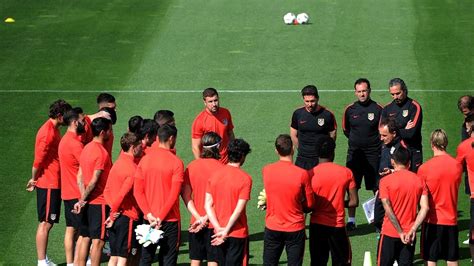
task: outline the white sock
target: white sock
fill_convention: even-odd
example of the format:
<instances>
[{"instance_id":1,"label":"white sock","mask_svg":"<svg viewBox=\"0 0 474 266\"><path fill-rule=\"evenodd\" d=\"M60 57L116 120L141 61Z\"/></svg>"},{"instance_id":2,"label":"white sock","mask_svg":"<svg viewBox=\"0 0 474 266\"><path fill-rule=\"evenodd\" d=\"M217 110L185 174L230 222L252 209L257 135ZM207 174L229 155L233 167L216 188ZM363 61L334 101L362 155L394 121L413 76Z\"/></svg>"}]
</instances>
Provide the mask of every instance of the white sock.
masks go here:
<instances>
[{"instance_id":1,"label":"white sock","mask_svg":"<svg viewBox=\"0 0 474 266\"><path fill-rule=\"evenodd\" d=\"M67 266L74 266L74 263L67 263Z\"/></svg>"},{"instance_id":2,"label":"white sock","mask_svg":"<svg viewBox=\"0 0 474 266\"><path fill-rule=\"evenodd\" d=\"M38 264L36 265L41 266L47 266L48 264L46 259L42 259L44 260L38 260Z\"/></svg>"},{"instance_id":3,"label":"white sock","mask_svg":"<svg viewBox=\"0 0 474 266\"><path fill-rule=\"evenodd\" d=\"M355 217L348 217L348 222L350 223L351 222L355 224L356 224L356 220Z\"/></svg>"}]
</instances>

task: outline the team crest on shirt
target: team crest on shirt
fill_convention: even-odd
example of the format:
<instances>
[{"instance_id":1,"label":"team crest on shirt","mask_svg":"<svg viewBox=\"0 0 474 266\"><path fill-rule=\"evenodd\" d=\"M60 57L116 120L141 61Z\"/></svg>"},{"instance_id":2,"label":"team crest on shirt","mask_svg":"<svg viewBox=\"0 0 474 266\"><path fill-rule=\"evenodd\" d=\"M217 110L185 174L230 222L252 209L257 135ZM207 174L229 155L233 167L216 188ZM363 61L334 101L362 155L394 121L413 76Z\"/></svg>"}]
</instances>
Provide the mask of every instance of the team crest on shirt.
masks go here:
<instances>
[{"instance_id":1,"label":"team crest on shirt","mask_svg":"<svg viewBox=\"0 0 474 266\"><path fill-rule=\"evenodd\" d=\"M409 112L407 111L409 110L403 110L402 115L403 117L407 117Z\"/></svg>"},{"instance_id":2,"label":"team crest on shirt","mask_svg":"<svg viewBox=\"0 0 474 266\"><path fill-rule=\"evenodd\" d=\"M375 117L374 113L368 113L368 120L371 121L375 118Z\"/></svg>"},{"instance_id":3,"label":"team crest on shirt","mask_svg":"<svg viewBox=\"0 0 474 266\"><path fill-rule=\"evenodd\" d=\"M137 248L132 248L131 250L131 254L134 255L136 255L137 251Z\"/></svg>"},{"instance_id":4,"label":"team crest on shirt","mask_svg":"<svg viewBox=\"0 0 474 266\"><path fill-rule=\"evenodd\" d=\"M319 126L323 126L325 122L324 118L318 118L318 122L317 122Z\"/></svg>"},{"instance_id":5,"label":"team crest on shirt","mask_svg":"<svg viewBox=\"0 0 474 266\"><path fill-rule=\"evenodd\" d=\"M224 118L222 121L222 122L226 127L228 124L228 120Z\"/></svg>"},{"instance_id":6,"label":"team crest on shirt","mask_svg":"<svg viewBox=\"0 0 474 266\"><path fill-rule=\"evenodd\" d=\"M56 220L57 215L56 214L52 214L50 215L51 219L52 220L54 220L52 221Z\"/></svg>"}]
</instances>

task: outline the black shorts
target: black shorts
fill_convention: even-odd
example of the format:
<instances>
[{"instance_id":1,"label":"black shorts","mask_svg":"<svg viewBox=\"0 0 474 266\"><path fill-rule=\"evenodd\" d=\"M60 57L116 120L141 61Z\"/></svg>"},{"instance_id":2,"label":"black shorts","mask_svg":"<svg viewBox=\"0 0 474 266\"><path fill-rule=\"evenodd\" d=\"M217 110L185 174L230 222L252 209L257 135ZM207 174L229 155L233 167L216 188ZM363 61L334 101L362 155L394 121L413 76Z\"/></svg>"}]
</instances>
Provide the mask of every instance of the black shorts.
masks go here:
<instances>
[{"instance_id":1,"label":"black shorts","mask_svg":"<svg viewBox=\"0 0 474 266\"><path fill-rule=\"evenodd\" d=\"M160 230L164 231L163 238L156 244L152 244L146 247L142 247L141 257L140 261L140 265L150 265L154 262L155 254L159 244L160 248L158 255L158 261L159 265L176 265L178 255L180 239L180 226L178 221L172 222L162 221Z\"/></svg>"},{"instance_id":2,"label":"black shorts","mask_svg":"<svg viewBox=\"0 0 474 266\"><path fill-rule=\"evenodd\" d=\"M213 234L213 230L206 227L200 231L196 233L189 233L188 238L189 236L189 258L192 260L199 260L203 261L208 259L208 254L210 250L211 246L210 242L211 240L211 235Z\"/></svg>"},{"instance_id":3,"label":"black shorts","mask_svg":"<svg viewBox=\"0 0 474 266\"><path fill-rule=\"evenodd\" d=\"M82 217L80 229L80 235L84 237L88 237L92 239L96 239L105 240L106 236L106 232L105 221L109 216L110 208L105 204L88 204L82 208L81 212L83 216Z\"/></svg>"},{"instance_id":4,"label":"black shorts","mask_svg":"<svg viewBox=\"0 0 474 266\"><path fill-rule=\"evenodd\" d=\"M410 150L411 160L410 171L417 173L418 169L421 165L423 162L423 155L421 150L412 149Z\"/></svg>"},{"instance_id":5,"label":"black shorts","mask_svg":"<svg viewBox=\"0 0 474 266\"><path fill-rule=\"evenodd\" d=\"M219 265L233 265L237 266L242 265L248 265L249 253L248 254L249 248L249 243L248 238L241 238L229 237L220 245L216 246L217 260Z\"/></svg>"},{"instance_id":6,"label":"black shorts","mask_svg":"<svg viewBox=\"0 0 474 266\"><path fill-rule=\"evenodd\" d=\"M422 228L421 243L421 252L422 256L425 261L433 261L435 262L439 260L453 261L457 261L459 258L458 229L457 225L452 226L446 225L439 225L424 223Z\"/></svg>"},{"instance_id":7,"label":"black shorts","mask_svg":"<svg viewBox=\"0 0 474 266\"><path fill-rule=\"evenodd\" d=\"M414 242L412 245L405 245L399 238L395 238L384 235L381 235L379 241L378 253L377 260L379 266L392 266L396 260L399 265L413 265L415 246L416 246Z\"/></svg>"},{"instance_id":8,"label":"black shorts","mask_svg":"<svg viewBox=\"0 0 474 266\"><path fill-rule=\"evenodd\" d=\"M350 242L345 227L334 227L311 223L310 226L310 239L309 243L310 249L311 265L327 265L329 258L329 254L331 254L331 258L333 265L351 265L352 257Z\"/></svg>"},{"instance_id":9,"label":"black shorts","mask_svg":"<svg viewBox=\"0 0 474 266\"><path fill-rule=\"evenodd\" d=\"M76 229L80 228L82 214L75 214L71 211L74 209L74 205L78 202L78 199L74 199L70 200L64 200L65 216L66 222L66 226L68 227L72 227Z\"/></svg>"},{"instance_id":10,"label":"black shorts","mask_svg":"<svg viewBox=\"0 0 474 266\"><path fill-rule=\"evenodd\" d=\"M36 188L37 196L37 206L38 222L47 222L51 224L60 222L59 221L61 209L61 193L60 189L52 189Z\"/></svg>"},{"instance_id":11,"label":"black shorts","mask_svg":"<svg viewBox=\"0 0 474 266\"><path fill-rule=\"evenodd\" d=\"M278 265L280 257L284 248L287 253L287 265L302 265L303 261L305 246L305 241L306 237L304 229L299 231L291 232L285 232L273 230L265 228L264 235L264 246L263 257L264 265Z\"/></svg>"},{"instance_id":12,"label":"black shorts","mask_svg":"<svg viewBox=\"0 0 474 266\"><path fill-rule=\"evenodd\" d=\"M474 200L472 197L470 200L470 222L469 239L469 244L474 244L474 233L473 235L474 229Z\"/></svg>"},{"instance_id":13,"label":"black shorts","mask_svg":"<svg viewBox=\"0 0 474 266\"><path fill-rule=\"evenodd\" d=\"M308 170L312 169L313 168L318 165L319 161L319 159L318 157L312 158L307 158L299 156L297 156L295 163L295 165L303 169Z\"/></svg>"},{"instance_id":14,"label":"black shorts","mask_svg":"<svg viewBox=\"0 0 474 266\"><path fill-rule=\"evenodd\" d=\"M347 157L346 165L353 173L356 184L358 189L362 188L361 187L363 177L365 180L365 186L366 190L375 190L379 179L379 175L378 170L380 159L380 148L375 147L371 148L363 149L349 146Z\"/></svg>"},{"instance_id":15,"label":"black shorts","mask_svg":"<svg viewBox=\"0 0 474 266\"><path fill-rule=\"evenodd\" d=\"M108 229L109 240L111 252L111 256L118 256L127 258L131 254L136 253L139 244L136 239L136 235L134 230L138 224L137 222L124 215L120 215L114 222L113 226ZM135 252L132 250L135 249Z\"/></svg>"}]
</instances>

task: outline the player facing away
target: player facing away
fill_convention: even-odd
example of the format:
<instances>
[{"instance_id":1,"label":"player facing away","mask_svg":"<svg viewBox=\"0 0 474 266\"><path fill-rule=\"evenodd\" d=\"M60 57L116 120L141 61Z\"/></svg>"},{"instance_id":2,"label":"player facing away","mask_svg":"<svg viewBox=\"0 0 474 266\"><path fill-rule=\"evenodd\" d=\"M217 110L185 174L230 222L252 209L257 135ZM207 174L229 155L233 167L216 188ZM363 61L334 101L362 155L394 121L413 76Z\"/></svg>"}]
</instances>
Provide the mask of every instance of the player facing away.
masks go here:
<instances>
[{"instance_id":1,"label":"player facing away","mask_svg":"<svg viewBox=\"0 0 474 266\"><path fill-rule=\"evenodd\" d=\"M109 154L103 145L111 135L111 130L112 122L105 118L95 118L91 124L91 129L94 137L92 141L85 146L81 154L77 180L81 196L78 202L74 206L74 213L82 213L82 218L80 232L82 239L80 243L78 241L78 255L77 259L78 265L86 265L86 260L90 250L91 265L99 265L106 234L105 221L108 217L109 209L107 205L103 194L112 164ZM92 248L89 248L92 242Z\"/></svg>"},{"instance_id":2,"label":"player facing away","mask_svg":"<svg viewBox=\"0 0 474 266\"><path fill-rule=\"evenodd\" d=\"M179 197L183 180L184 169L182 161L171 151L175 146L177 138L177 131L176 127L169 125L164 125L158 129L158 140L147 150L147 154L142 158L139 164L135 175L134 194L136 200L147 221L151 226L164 231L163 238L158 243L143 247L141 256L140 265L150 265L153 261L158 245L160 246L158 257L159 265L176 265L177 261L180 233L179 223L180 225Z\"/></svg>"},{"instance_id":3,"label":"player facing away","mask_svg":"<svg viewBox=\"0 0 474 266\"><path fill-rule=\"evenodd\" d=\"M329 136L335 140L337 125L333 113L319 104L319 95L316 86L312 85L306 85L301 92L304 103L303 107L299 108L293 112L290 128L290 134L293 144L298 150L298 152L295 164L296 165L304 169L309 170L318 164L318 145L322 138Z\"/></svg>"},{"instance_id":4,"label":"player facing away","mask_svg":"<svg viewBox=\"0 0 474 266\"><path fill-rule=\"evenodd\" d=\"M77 173L78 173L80 157L83 149L83 144L80 139L80 134L84 133L84 121L80 117L78 112L74 108L65 113L64 122L68 127L65 134L60 141L58 151L61 173L61 197L64 203L66 224L64 239L64 245L66 257L66 262L68 266L72 266L75 261L75 244L79 237L80 216L73 213L74 206L78 201L81 195L77 183Z\"/></svg>"},{"instance_id":5,"label":"player facing away","mask_svg":"<svg viewBox=\"0 0 474 266\"><path fill-rule=\"evenodd\" d=\"M252 180L250 176L240 168L244 163L247 155L251 150L249 144L242 139L234 139L229 143L227 151L228 151L229 162L224 166L217 170L210 178L206 188L205 209L209 219L214 229L211 244L217 248L211 252L215 252L218 265L248 265L248 228L246 212L246 206L247 202L250 198L252 184Z\"/></svg>"},{"instance_id":6,"label":"player facing away","mask_svg":"<svg viewBox=\"0 0 474 266\"><path fill-rule=\"evenodd\" d=\"M310 225L310 239L309 243L310 247L311 265L327 265L330 252L333 265L352 265L352 258L350 242L345 227L345 208L358 206L358 197L356 184L350 169L333 163L335 152L335 141L328 136L321 138L319 153L320 163L310 171L312 189L314 193L314 205L311 216ZM349 200L344 200L347 193Z\"/></svg>"},{"instance_id":7,"label":"player facing away","mask_svg":"<svg viewBox=\"0 0 474 266\"><path fill-rule=\"evenodd\" d=\"M212 174L223 166L219 160L220 158L219 148L222 139L216 132L206 132L201 139L202 147L201 157L191 162L185 170L184 179L181 195L186 207L191 215L191 221L188 229L189 233L189 257L191 261L191 265L196 266L200 265L202 261L208 261L208 265L217 265L217 259L211 251L211 237L213 234L213 229L209 222L204 206L206 190L209 178Z\"/></svg>"},{"instance_id":8,"label":"player facing away","mask_svg":"<svg viewBox=\"0 0 474 266\"><path fill-rule=\"evenodd\" d=\"M284 134L277 137L275 143L275 150L279 158L278 161L267 165L262 169L263 182L267 197L266 202L266 210L263 259L265 265L278 265L281 254L284 248L286 249L288 265L302 265L303 261L305 245L305 213L310 212L313 205L313 193L310 182L309 176L307 171L298 167L293 164L293 144L289 135Z\"/></svg>"},{"instance_id":9,"label":"player facing away","mask_svg":"<svg viewBox=\"0 0 474 266\"><path fill-rule=\"evenodd\" d=\"M342 124L343 131L348 140L348 151L346 165L353 172L358 191L361 187L362 179L364 180L366 190L371 190L375 193L379 177L378 172L381 148L381 143L378 128L382 107L370 98L371 90L369 79L361 78L355 81L354 90L357 101L347 106L344 112ZM348 208L348 221L345 228L349 231L356 229L356 222L355 218L356 208Z\"/></svg>"},{"instance_id":10,"label":"player facing away","mask_svg":"<svg viewBox=\"0 0 474 266\"><path fill-rule=\"evenodd\" d=\"M201 138L207 132L212 131L218 134L222 139L222 143L220 147L220 151L221 157L220 161L225 164L228 160L227 155L227 147L229 142L234 139L233 124L231 115L228 109L220 107L219 102L219 96L217 90L213 88L207 88L202 93L205 109L196 116L192 126L192 150L195 160L200 157L202 147Z\"/></svg>"},{"instance_id":11,"label":"player facing away","mask_svg":"<svg viewBox=\"0 0 474 266\"><path fill-rule=\"evenodd\" d=\"M64 125L64 114L72 108L65 100L57 100L50 105L49 110L49 118L39 129L36 136L34 158L31 177L27 183L26 191L33 192L36 187L37 201L38 225L36 235L36 244L38 263L39 266L46 265L55 265L47 258L47 250L49 233L54 224L59 222L61 200L60 181L60 165L58 155L58 148L61 138L59 127Z\"/></svg>"},{"instance_id":12,"label":"player facing away","mask_svg":"<svg viewBox=\"0 0 474 266\"><path fill-rule=\"evenodd\" d=\"M429 201L429 211L422 227L421 246L420 244L421 253L428 266L435 266L438 260L446 260L448 265L458 265L459 254L458 235L457 217L458 193L462 177L462 167L460 163L446 152L448 141L447 133L442 129L436 129L431 134L430 139L431 147L434 157L423 164L419 169L417 173L424 181L430 194Z\"/></svg>"},{"instance_id":13,"label":"player facing away","mask_svg":"<svg viewBox=\"0 0 474 266\"><path fill-rule=\"evenodd\" d=\"M465 118L470 115L474 114L474 97L470 95L465 95L460 97L458 101L457 106L459 110L463 115L464 119ZM461 140L463 141L469 137L467 133L467 129L464 121L461 127Z\"/></svg>"},{"instance_id":14,"label":"player facing away","mask_svg":"<svg viewBox=\"0 0 474 266\"><path fill-rule=\"evenodd\" d=\"M137 166L135 158L140 158L142 149L140 138L135 133L127 132L121 138L120 143L123 151L115 162L110 171L106 186L104 192L105 199L110 208L110 214L105 223L108 230L111 253L111 256L108 265L127 265L127 259L137 255L138 244L136 238L134 230L138 224L139 216L139 208L133 195L133 185Z\"/></svg>"},{"instance_id":15,"label":"player facing away","mask_svg":"<svg viewBox=\"0 0 474 266\"><path fill-rule=\"evenodd\" d=\"M379 191L381 200L385 211L385 216L379 241L377 262L381 266L392 266L396 260L399 265L412 265L414 256L415 246L416 231L424 220L429 209L428 194L424 181L414 173L408 170L410 159L408 150L400 146L392 155L392 163L395 171L381 179ZM417 215L417 206L420 205L420 209Z\"/></svg>"},{"instance_id":16,"label":"player facing away","mask_svg":"<svg viewBox=\"0 0 474 266\"><path fill-rule=\"evenodd\" d=\"M421 133L423 116L422 113L422 108L418 102L408 97L408 89L404 81L399 78L395 78L389 81L389 91L393 99L393 101L388 104L383 108L381 116L385 118L389 117L394 118L399 129L400 136L407 146L410 151L410 156L413 163L411 164L410 169L411 171L416 172L418 168L423 162L422 149L422 135Z\"/></svg>"}]
</instances>

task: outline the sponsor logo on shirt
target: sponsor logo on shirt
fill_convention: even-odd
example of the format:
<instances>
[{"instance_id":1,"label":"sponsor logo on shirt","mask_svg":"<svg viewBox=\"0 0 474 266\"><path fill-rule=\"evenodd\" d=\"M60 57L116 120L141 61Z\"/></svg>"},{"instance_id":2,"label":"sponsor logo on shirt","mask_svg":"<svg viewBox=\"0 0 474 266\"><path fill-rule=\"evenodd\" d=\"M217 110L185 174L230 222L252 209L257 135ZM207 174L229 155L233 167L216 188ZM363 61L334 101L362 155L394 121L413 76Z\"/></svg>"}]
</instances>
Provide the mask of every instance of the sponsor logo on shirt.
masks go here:
<instances>
[{"instance_id":1,"label":"sponsor logo on shirt","mask_svg":"<svg viewBox=\"0 0 474 266\"><path fill-rule=\"evenodd\" d=\"M368 120L371 121L373 120L375 116L374 113L368 113Z\"/></svg>"},{"instance_id":2,"label":"sponsor logo on shirt","mask_svg":"<svg viewBox=\"0 0 474 266\"><path fill-rule=\"evenodd\" d=\"M407 117L409 113L408 110L403 110L402 115L403 117Z\"/></svg>"},{"instance_id":3,"label":"sponsor logo on shirt","mask_svg":"<svg viewBox=\"0 0 474 266\"><path fill-rule=\"evenodd\" d=\"M396 115L396 113L390 113L389 116L391 117Z\"/></svg>"},{"instance_id":4,"label":"sponsor logo on shirt","mask_svg":"<svg viewBox=\"0 0 474 266\"><path fill-rule=\"evenodd\" d=\"M360 116L357 115L353 115L353 119L356 119Z\"/></svg>"},{"instance_id":5,"label":"sponsor logo on shirt","mask_svg":"<svg viewBox=\"0 0 474 266\"><path fill-rule=\"evenodd\" d=\"M318 124L319 126L323 126L325 122L324 118L318 118Z\"/></svg>"},{"instance_id":6,"label":"sponsor logo on shirt","mask_svg":"<svg viewBox=\"0 0 474 266\"><path fill-rule=\"evenodd\" d=\"M306 120L302 120L301 119L300 124L303 124L307 122Z\"/></svg>"}]
</instances>

